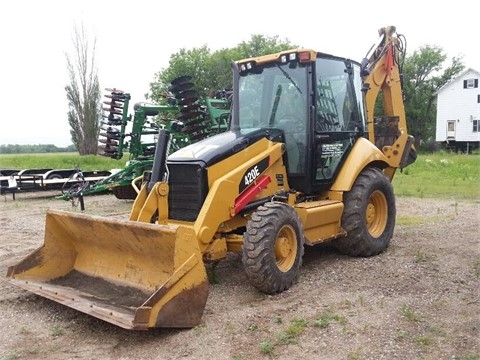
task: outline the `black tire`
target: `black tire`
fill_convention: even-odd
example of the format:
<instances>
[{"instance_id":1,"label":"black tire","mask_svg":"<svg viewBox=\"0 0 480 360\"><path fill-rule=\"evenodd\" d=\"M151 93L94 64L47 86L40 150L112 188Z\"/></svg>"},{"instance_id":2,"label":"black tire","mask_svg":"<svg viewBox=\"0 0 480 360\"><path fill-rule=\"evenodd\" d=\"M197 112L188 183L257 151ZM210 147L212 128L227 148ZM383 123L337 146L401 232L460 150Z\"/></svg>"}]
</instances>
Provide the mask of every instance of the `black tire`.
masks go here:
<instances>
[{"instance_id":1,"label":"black tire","mask_svg":"<svg viewBox=\"0 0 480 360\"><path fill-rule=\"evenodd\" d=\"M62 179L64 178L59 174L54 173L52 174L51 174L47 176L47 180Z\"/></svg>"},{"instance_id":2,"label":"black tire","mask_svg":"<svg viewBox=\"0 0 480 360\"><path fill-rule=\"evenodd\" d=\"M361 172L353 185L352 189L344 194L344 211L342 217L342 226L347 233L346 237L337 239L333 243L338 250L345 254L352 256L359 256L366 257L376 255L383 251L388 247L394 231L396 214L395 199L392 185L386 175L380 170L376 168L367 168Z\"/></svg>"},{"instance_id":3,"label":"black tire","mask_svg":"<svg viewBox=\"0 0 480 360\"><path fill-rule=\"evenodd\" d=\"M246 275L252 285L261 291L268 294L280 293L289 288L297 278L302 262L304 251L304 244L303 227L299 216L291 206L277 202L270 202L260 207L252 214L251 219L247 224L244 238L242 260Z\"/></svg>"},{"instance_id":4,"label":"black tire","mask_svg":"<svg viewBox=\"0 0 480 360\"><path fill-rule=\"evenodd\" d=\"M137 196L137 192L135 190L132 186L133 185L124 185L126 186L121 186L115 187L111 190L116 198L122 200L135 200Z\"/></svg>"}]
</instances>

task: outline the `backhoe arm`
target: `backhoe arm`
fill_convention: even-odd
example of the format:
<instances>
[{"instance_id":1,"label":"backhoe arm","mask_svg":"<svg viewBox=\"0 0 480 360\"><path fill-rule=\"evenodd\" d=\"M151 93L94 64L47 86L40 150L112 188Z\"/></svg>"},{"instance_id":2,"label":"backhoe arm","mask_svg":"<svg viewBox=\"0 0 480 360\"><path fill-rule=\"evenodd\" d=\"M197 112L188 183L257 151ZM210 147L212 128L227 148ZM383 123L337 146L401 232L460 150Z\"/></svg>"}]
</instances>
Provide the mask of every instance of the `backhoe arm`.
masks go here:
<instances>
[{"instance_id":1,"label":"backhoe arm","mask_svg":"<svg viewBox=\"0 0 480 360\"><path fill-rule=\"evenodd\" d=\"M384 172L392 179L397 168L402 168L415 161L415 151L413 147L413 137L408 134L404 105L404 100L400 62L404 59L405 55L400 35L396 34L395 26L389 26L379 30L380 37L377 43L362 62L362 75L367 88L366 99L366 104L368 124L368 139L379 147L388 159L389 166ZM383 98L383 115L380 119L374 117L375 106L380 92Z\"/></svg>"}]
</instances>

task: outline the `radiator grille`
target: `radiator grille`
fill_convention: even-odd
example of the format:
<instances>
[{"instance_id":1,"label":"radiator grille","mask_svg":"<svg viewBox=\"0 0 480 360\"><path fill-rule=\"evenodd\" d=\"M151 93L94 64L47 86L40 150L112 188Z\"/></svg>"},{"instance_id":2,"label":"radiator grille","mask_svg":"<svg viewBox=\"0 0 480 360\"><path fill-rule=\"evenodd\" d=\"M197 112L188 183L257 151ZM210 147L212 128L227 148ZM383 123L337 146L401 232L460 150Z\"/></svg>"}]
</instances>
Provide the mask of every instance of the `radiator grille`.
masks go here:
<instances>
[{"instance_id":1,"label":"radiator grille","mask_svg":"<svg viewBox=\"0 0 480 360\"><path fill-rule=\"evenodd\" d=\"M207 182L206 170L198 164L183 164L168 164L169 174L169 218L176 220L187 221L195 221L205 200L208 189Z\"/></svg>"}]
</instances>

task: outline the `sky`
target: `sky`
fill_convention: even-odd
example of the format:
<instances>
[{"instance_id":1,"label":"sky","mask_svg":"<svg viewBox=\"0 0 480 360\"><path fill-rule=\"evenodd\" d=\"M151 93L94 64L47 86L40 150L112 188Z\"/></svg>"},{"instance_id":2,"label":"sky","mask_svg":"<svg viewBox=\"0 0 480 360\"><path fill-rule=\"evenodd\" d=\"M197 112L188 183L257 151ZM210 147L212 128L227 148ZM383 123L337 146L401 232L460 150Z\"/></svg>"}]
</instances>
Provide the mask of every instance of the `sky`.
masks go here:
<instances>
[{"instance_id":1,"label":"sky","mask_svg":"<svg viewBox=\"0 0 480 360\"><path fill-rule=\"evenodd\" d=\"M363 1L356 0L283 2L267 0L245 0L233 2L212 0L155 1L91 0L74 1L68 0L18 0L0 3L0 145L13 144L53 144L60 147L71 145L67 116L68 105L64 88L68 83L65 54L73 54L72 36L75 25L83 24L87 32L96 39L96 62L102 94L106 94L105 88L116 88L131 93L131 114L134 103L143 101L155 74L168 66L171 55L183 48L192 49L207 45L211 51L233 47L257 34L287 40L300 46L360 61L378 38L378 29L392 24L407 40L407 57L424 45L440 46L450 60L454 56L463 56L464 66L480 71L480 49L478 37L478 13L474 0L460 0L449 4L431 0L391 2L375 0Z\"/></svg>"}]
</instances>

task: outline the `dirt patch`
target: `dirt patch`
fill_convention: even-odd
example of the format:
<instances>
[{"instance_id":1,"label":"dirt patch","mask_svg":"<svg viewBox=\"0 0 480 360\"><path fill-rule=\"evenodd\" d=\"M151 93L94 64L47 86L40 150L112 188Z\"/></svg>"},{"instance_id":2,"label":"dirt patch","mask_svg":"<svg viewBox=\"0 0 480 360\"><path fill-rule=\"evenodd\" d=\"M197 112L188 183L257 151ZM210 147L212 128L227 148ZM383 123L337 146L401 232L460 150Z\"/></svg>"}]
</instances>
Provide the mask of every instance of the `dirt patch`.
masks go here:
<instances>
[{"instance_id":1,"label":"dirt patch","mask_svg":"<svg viewBox=\"0 0 480 360\"><path fill-rule=\"evenodd\" d=\"M480 326L480 201L431 200L397 197L397 224L391 245L383 254L369 258L354 258L342 255L327 244L306 249L303 266L298 282L289 290L274 297L260 293L246 281L239 254L231 254L215 268L217 283L210 285L210 292L200 327L185 330L157 329L145 332L128 331L18 288L5 281L0 282L0 359L236 359L476 359L480 358L479 330ZM15 264L43 243L46 210L50 208L81 212L68 202L52 199L53 194L18 194L14 202L10 197L0 198L0 275L4 278L8 267ZM119 200L110 195L85 198L85 213L127 219L132 202Z\"/></svg>"}]
</instances>

